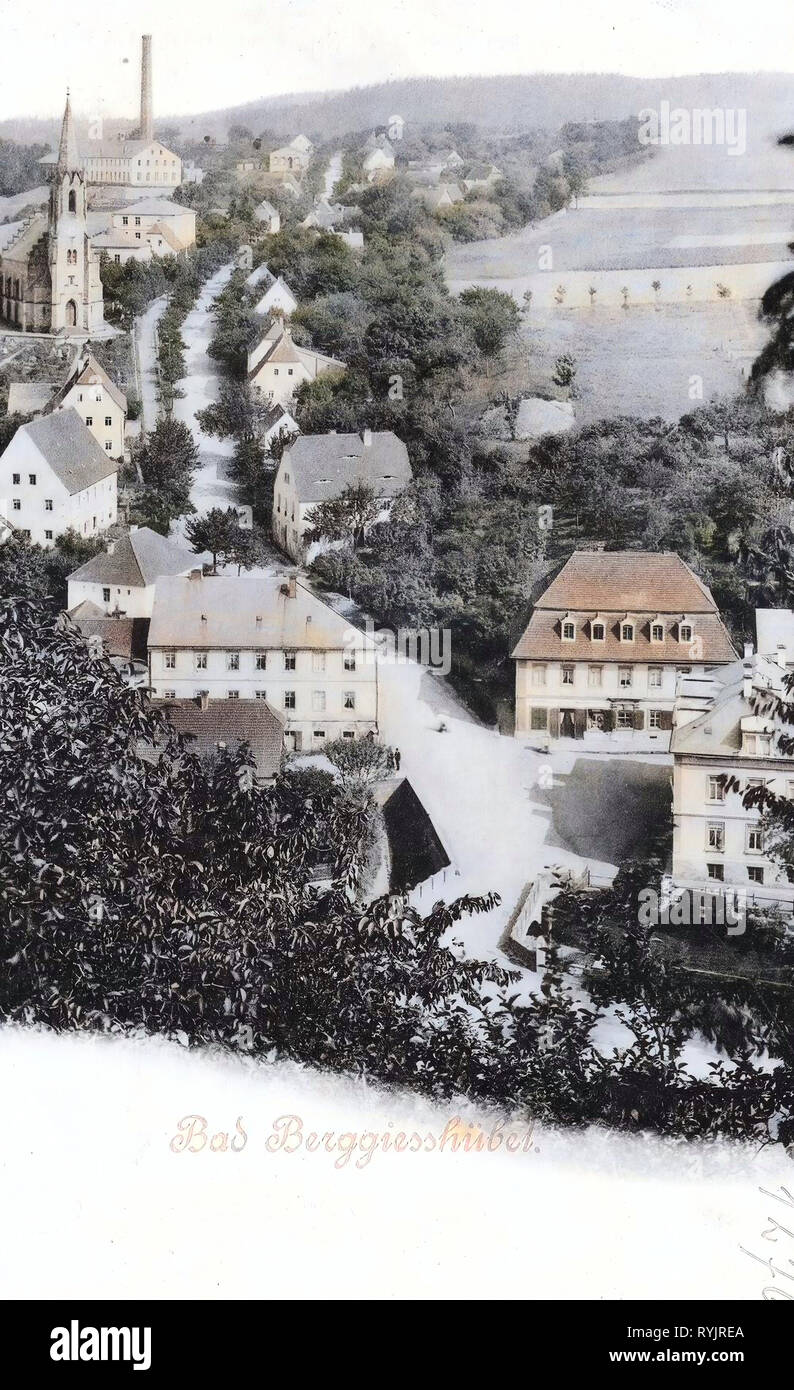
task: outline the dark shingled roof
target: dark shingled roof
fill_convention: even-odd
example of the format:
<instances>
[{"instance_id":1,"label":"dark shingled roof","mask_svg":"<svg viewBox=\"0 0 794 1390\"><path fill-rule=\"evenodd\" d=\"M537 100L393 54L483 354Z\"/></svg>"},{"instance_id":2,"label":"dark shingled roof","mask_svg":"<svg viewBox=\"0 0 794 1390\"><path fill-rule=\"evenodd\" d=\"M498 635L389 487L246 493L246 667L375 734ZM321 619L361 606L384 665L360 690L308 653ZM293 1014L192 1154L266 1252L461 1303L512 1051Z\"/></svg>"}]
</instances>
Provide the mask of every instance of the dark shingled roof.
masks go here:
<instances>
[{"instance_id":1,"label":"dark shingled roof","mask_svg":"<svg viewBox=\"0 0 794 1390\"><path fill-rule=\"evenodd\" d=\"M371 486L377 497L392 497L404 489L413 478L406 445L391 431L372 431L370 444L366 445L360 433L329 433L300 436L284 455L282 467L288 467L294 475L298 497L302 503L314 503L337 497L346 486L362 482Z\"/></svg>"},{"instance_id":2,"label":"dark shingled roof","mask_svg":"<svg viewBox=\"0 0 794 1390\"><path fill-rule=\"evenodd\" d=\"M409 781L403 778L380 783L375 789L375 796L381 806L389 845L391 865L390 888L394 893L407 892L448 866L451 862L426 809Z\"/></svg>"},{"instance_id":3,"label":"dark shingled roof","mask_svg":"<svg viewBox=\"0 0 794 1390\"><path fill-rule=\"evenodd\" d=\"M154 584L157 578L164 575L178 575L190 570L197 562L194 555L147 527L142 527L111 543L113 547L111 554L106 550L91 558L68 577L70 581L130 587L146 587Z\"/></svg>"},{"instance_id":4,"label":"dark shingled roof","mask_svg":"<svg viewBox=\"0 0 794 1390\"><path fill-rule=\"evenodd\" d=\"M85 639L98 638L102 640L104 654L108 657L114 657L129 661L147 662L147 647L149 618L115 618L107 616L92 603L84 602L69 612L69 616Z\"/></svg>"},{"instance_id":5,"label":"dark shingled roof","mask_svg":"<svg viewBox=\"0 0 794 1390\"><path fill-rule=\"evenodd\" d=\"M100 446L75 409L70 408L42 417L21 427L70 494L75 494L117 472L118 464Z\"/></svg>"},{"instance_id":6,"label":"dark shingled roof","mask_svg":"<svg viewBox=\"0 0 794 1390\"><path fill-rule=\"evenodd\" d=\"M280 768L283 749L284 720L265 700L208 700L203 709L199 699L157 700L151 702L153 707L167 711L175 732L193 735L196 740L192 750L203 756L216 753L222 743L232 751L242 743L249 743L256 765L256 776L263 779L275 777Z\"/></svg>"}]
</instances>

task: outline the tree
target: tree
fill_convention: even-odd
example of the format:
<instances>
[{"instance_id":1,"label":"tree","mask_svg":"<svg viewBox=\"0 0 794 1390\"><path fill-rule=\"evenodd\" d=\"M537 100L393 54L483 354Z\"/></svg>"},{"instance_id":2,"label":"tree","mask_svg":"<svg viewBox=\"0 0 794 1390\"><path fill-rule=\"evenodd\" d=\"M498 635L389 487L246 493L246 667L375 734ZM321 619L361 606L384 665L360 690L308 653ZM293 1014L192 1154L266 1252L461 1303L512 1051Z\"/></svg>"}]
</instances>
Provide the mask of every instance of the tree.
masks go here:
<instances>
[{"instance_id":1,"label":"tree","mask_svg":"<svg viewBox=\"0 0 794 1390\"><path fill-rule=\"evenodd\" d=\"M326 756L338 770L342 785L348 788L364 786L390 776L393 766L393 752L389 747L368 738L352 739L341 738L331 741L324 750Z\"/></svg>"},{"instance_id":2,"label":"tree","mask_svg":"<svg viewBox=\"0 0 794 1390\"><path fill-rule=\"evenodd\" d=\"M171 520L194 511L190 496L194 475L199 462L199 451L190 429L183 423L169 416L160 419L155 428L143 441L138 454L138 461L144 486L139 502L140 512L152 527L168 535Z\"/></svg>"},{"instance_id":3,"label":"tree","mask_svg":"<svg viewBox=\"0 0 794 1390\"><path fill-rule=\"evenodd\" d=\"M573 384L577 371L575 360L570 354L562 354L556 360L552 379L555 384L562 388L570 388Z\"/></svg>"},{"instance_id":4,"label":"tree","mask_svg":"<svg viewBox=\"0 0 794 1390\"><path fill-rule=\"evenodd\" d=\"M318 504L311 508L306 517L307 529L304 535L309 543L324 540L334 542L352 539L354 549L361 543L366 533L378 518L382 510L382 503L376 497L373 487L364 481L345 485L338 497Z\"/></svg>"},{"instance_id":5,"label":"tree","mask_svg":"<svg viewBox=\"0 0 794 1390\"><path fill-rule=\"evenodd\" d=\"M205 514L196 517L186 524L186 536L196 553L208 551L212 554L212 572L216 572L218 559L230 559L233 553L242 554L243 550L240 544L240 527L237 512L232 508L224 509L214 508Z\"/></svg>"},{"instance_id":6,"label":"tree","mask_svg":"<svg viewBox=\"0 0 794 1390\"><path fill-rule=\"evenodd\" d=\"M459 298L464 311L464 319L479 351L488 363L502 352L509 337L516 333L520 325L520 312L512 295L495 289L472 287L461 292Z\"/></svg>"}]
</instances>

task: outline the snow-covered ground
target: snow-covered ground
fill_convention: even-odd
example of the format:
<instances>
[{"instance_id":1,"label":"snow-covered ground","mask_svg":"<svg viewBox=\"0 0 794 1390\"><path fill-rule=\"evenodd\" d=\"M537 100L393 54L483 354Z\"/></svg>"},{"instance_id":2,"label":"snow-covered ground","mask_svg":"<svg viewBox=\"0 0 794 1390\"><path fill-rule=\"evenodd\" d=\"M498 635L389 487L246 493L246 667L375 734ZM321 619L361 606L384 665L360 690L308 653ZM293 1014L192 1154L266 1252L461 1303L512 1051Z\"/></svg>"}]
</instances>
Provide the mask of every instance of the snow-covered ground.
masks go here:
<instances>
[{"instance_id":1,"label":"snow-covered ground","mask_svg":"<svg viewBox=\"0 0 794 1390\"><path fill-rule=\"evenodd\" d=\"M49 1034L0 1028L4 1131L0 1159L0 1221L4 1251L0 1295L9 1298L253 1298L570 1299L592 1298L759 1299L771 1276L739 1246L767 1258L776 1251L759 1236L769 1215L786 1209L759 1192L792 1188L791 1165L776 1149L756 1154L746 1146L676 1144L593 1129L578 1135L506 1122L499 1150L467 1151L439 1145L446 1126L458 1116L495 1137L496 1117L461 1103L439 1105L283 1064L266 1065L182 1049L170 1043ZM207 1135L248 1136L243 1151L176 1151L190 1115L204 1117ZM409 1147L386 1151L365 1134L397 1136L403 1131ZM305 1144L310 1133L333 1136L312 1153ZM295 1138L285 1141L288 1115ZM506 1152L508 1133L519 1147Z\"/></svg>"},{"instance_id":2,"label":"snow-covered ground","mask_svg":"<svg viewBox=\"0 0 794 1390\"><path fill-rule=\"evenodd\" d=\"M332 156L325 172L323 195L326 199L330 200L332 196L334 187L341 175L343 158L341 151L336 151Z\"/></svg>"}]
</instances>

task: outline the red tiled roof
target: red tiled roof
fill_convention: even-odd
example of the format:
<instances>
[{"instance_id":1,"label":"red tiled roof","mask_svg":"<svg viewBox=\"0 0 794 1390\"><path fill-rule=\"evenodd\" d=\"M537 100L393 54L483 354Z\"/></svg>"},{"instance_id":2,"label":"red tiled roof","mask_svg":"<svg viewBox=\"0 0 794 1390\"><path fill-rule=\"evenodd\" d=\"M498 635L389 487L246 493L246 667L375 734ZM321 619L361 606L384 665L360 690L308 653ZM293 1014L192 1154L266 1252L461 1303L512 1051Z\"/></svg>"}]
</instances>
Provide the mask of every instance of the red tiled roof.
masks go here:
<instances>
[{"instance_id":1,"label":"red tiled roof","mask_svg":"<svg viewBox=\"0 0 794 1390\"><path fill-rule=\"evenodd\" d=\"M616 616L612 619L602 610L598 618L606 623L605 641L592 641L590 621L595 615L594 609L581 613L574 610L552 611L536 608L512 656L519 659L632 663L637 662L686 665L735 661L736 652L717 612L696 614L690 618L694 639L701 639L702 647L697 647L697 655L692 654L692 641L682 642L677 640L678 625L672 625L669 616L665 622L665 638L663 642L650 642L651 616L641 617L635 613L631 615L635 624L634 642L621 642L619 635L620 618ZM575 641L563 641L561 636L562 620L567 612L576 624Z\"/></svg>"},{"instance_id":2,"label":"red tiled roof","mask_svg":"<svg viewBox=\"0 0 794 1390\"><path fill-rule=\"evenodd\" d=\"M623 612L631 611L653 615L660 613L676 613L717 612L716 605L709 590L678 555L668 552L598 552L576 551L537 602L536 607L564 610Z\"/></svg>"}]
</instances>

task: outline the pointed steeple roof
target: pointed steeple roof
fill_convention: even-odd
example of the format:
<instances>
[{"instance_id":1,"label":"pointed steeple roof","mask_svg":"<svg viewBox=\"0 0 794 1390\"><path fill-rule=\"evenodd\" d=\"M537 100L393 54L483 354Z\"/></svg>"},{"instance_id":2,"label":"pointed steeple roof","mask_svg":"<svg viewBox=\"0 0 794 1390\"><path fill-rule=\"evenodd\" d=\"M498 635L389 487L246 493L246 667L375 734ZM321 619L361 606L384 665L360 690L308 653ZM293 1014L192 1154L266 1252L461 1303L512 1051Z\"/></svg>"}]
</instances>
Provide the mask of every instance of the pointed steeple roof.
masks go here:
<instances>
[{"instance_id":1,"label":"pointed steeple roof","mask_svg":"<svg viewBox=\"0 0 794 1390\"><path fill-rule=\"evenodd\" d=\"M67 94L59 147L57 165L57 171L60 175L65 172L73 172L82 168L77 143L77 138L71 108L69 92L67 88Z\"/></svg>"}]
</instances>

